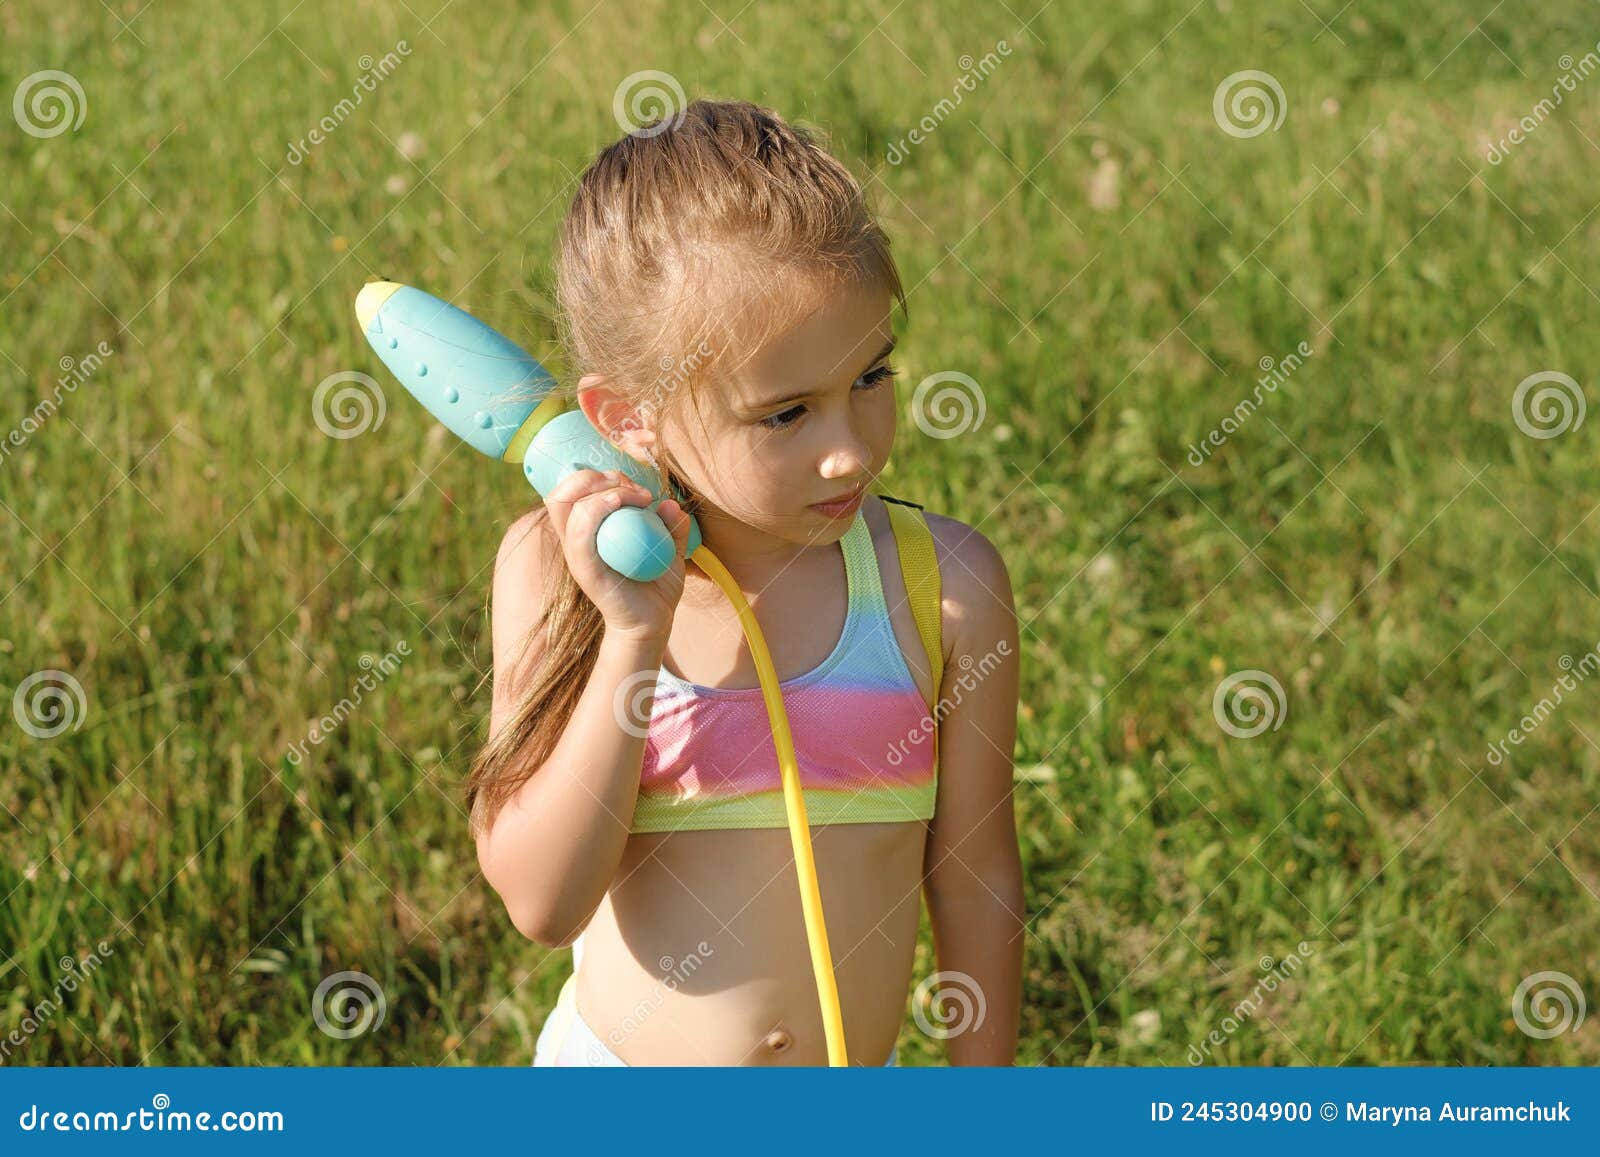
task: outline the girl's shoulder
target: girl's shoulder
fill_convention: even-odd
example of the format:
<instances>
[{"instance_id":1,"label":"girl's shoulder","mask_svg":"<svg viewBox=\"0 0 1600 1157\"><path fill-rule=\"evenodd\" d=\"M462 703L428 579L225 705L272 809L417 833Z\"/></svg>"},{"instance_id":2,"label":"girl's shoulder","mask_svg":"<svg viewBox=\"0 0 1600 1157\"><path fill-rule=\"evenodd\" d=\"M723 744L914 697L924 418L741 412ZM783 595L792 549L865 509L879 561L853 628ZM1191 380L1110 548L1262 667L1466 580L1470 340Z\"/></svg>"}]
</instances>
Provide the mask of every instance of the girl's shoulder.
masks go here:
<instances>
[{"instance_id":1,"label":"girl's shoulder","mask_svg":"<svg viewBox=\"0 0 1600 1157\"><path fill-rule=\"evenodd\" d=\"M954 518L924 508L923 512L931 535L940 576L942 641L947 665L976 646L979 654L994 647L997 639L1016 637L1015 608L1009 573L1002 554L979 529ZM897 559L897 550L889 517L880 497L876 516L870 521L880 562ZM898 574L898 564L882 568ZM903 584L896 583L897 591L903 594Z\"/></svg>"}]
</instances>

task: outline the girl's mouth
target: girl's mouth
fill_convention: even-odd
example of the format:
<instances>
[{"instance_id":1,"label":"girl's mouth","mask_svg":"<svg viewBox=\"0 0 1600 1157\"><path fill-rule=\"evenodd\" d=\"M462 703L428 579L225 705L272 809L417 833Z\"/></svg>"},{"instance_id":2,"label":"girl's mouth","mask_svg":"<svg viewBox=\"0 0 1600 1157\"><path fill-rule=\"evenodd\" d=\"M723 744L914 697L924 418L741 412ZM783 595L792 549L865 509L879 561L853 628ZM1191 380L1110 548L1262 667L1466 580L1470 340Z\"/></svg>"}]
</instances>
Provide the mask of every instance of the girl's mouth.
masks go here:
<instances>
[{"instance_id":1,"label":"girl's mouth","mask_svg":"<svg viewBox=\"0 0 1600 1157\"><path fill-rule=\"evenodd\" d=\"M811 504L810 508L829 518L840 518L854 513L861 503L865 490L864 485L849 493L844 497L826 502Z\"/></svg>"}]
</instances>

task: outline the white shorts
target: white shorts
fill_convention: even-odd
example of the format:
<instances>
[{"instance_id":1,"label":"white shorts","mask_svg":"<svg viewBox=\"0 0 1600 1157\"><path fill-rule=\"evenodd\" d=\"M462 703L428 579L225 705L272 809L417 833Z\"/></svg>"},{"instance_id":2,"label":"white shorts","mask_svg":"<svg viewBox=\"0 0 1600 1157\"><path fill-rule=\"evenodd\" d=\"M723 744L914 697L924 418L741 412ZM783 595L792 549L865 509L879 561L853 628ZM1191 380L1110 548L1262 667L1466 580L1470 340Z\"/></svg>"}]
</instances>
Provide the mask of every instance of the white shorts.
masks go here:
<instances>
[{"instance_id":1,"label":"white shorts","mask_svg":"<svg viewBox=\"0 0 1600 1157\"><path fill-rule=\"evenodd\" d=\"M533 1067L628 1067L627 1063L617 1056L580 1016L575 1006L576 976L575 970L563 985L555 1008L546 1019L537 1039ZM896 1046L886 1063L886 1067L897 1066L898 1050Z\"/></svg>"}]
</instances>

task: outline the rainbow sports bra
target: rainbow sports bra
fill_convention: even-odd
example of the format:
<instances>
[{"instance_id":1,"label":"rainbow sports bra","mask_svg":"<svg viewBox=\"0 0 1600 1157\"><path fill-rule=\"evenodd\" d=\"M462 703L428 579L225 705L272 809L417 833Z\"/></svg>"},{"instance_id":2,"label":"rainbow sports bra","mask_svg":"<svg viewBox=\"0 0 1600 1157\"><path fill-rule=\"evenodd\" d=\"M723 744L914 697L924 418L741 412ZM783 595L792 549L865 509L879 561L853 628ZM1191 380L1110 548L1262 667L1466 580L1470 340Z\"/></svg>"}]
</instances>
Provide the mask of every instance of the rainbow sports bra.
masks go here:
<instances>
[{"instance_id":1,"label":"rainbow sports bra","mask_svg":"<svg viewBox=\"0 0 1600 1157\"><path fill-rule=\"evenodd\" d=\"M815 669L780 683L790 720L808 821L811 825L928 820L934 815L938 768L937 733L930 705L916 685L891 625L869 527L860 509L841 541L848 587L848 610L841 634L831 653ZM713 688L686 682L663 667L659 670L631 832L788 827L788 820L775 748L761 688ZM927 526L916 505L882 496L890 516L919 632L932 663L936 696L942 667L939 621L938 571Z\"/></svg>"}]
</instances>

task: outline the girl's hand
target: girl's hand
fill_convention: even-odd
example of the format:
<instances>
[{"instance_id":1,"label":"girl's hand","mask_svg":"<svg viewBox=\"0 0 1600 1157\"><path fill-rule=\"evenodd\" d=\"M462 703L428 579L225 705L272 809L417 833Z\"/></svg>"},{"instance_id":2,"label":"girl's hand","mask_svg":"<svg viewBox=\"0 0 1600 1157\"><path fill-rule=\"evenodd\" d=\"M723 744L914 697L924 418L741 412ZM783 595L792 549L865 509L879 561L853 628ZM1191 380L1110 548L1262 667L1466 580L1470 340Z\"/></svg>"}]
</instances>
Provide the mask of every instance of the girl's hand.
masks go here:
<instances>
[{"instance_id":1,"label":"girl's hand","mask_svg":"<svg viewBox=\"0 0 1600 1157\"><path fill-rule=\"evenodd\" d=\"M563 480L544 501L561 544L566 562L576 582L601 612L608 632L665 644L684 585L689 518L674 499L666 499L656 509L675 539L675 558L666 572L653 582L638 582L615 572L599 557L595 537L604 518L623 504L648 507L653 500L651 493L620 471L577 470Z\"/></svg>"}]
</instances>

